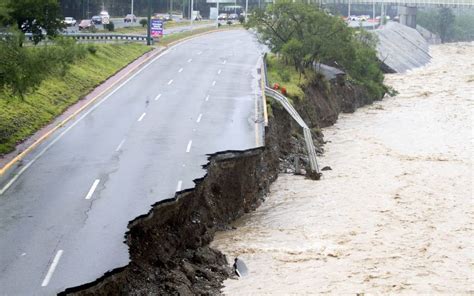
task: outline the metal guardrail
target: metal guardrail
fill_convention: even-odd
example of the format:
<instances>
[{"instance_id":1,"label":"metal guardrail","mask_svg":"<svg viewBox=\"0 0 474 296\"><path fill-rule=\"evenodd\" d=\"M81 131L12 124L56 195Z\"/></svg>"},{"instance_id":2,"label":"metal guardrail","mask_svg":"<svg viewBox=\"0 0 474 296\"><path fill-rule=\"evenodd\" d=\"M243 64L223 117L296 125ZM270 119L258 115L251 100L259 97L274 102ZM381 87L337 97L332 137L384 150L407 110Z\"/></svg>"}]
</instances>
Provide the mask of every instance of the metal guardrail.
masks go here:
<instances>
[{"instance_id":1,"label":"metal guardrail","mask_svg":"<svg viewBox=\"0 0 474 296\"><path fill-rule=\"evenodd\" d=\"M315 149L312 138L310 130L304 121L286 97L280 93L274 90L267 86L265 86L265 94L275 99L282 104L285 109L293 118L303 129L306 146L310 163L310 167L313 172L320 173L319 167L317 162Z\"/></svg>"},{"instance_id":2,"label":"metal guardrail","mask_svg":"<svg viewBox=\"0 0 474 296\"><path fill-rule=\"evenodd\" d=\"M310 167L313 172L320 174L319 166L318 166L315 149L312 138L310 130L304 121L286 97L280 93L274 90L270 87L269 82L267 78L268 75L266 61L267 54L265 53L262 60L263 60L262 64L263 66L262 81L264 85L264 96L267 95L275 99L282 104L285 109L293 118L303 129L304 136L309 159L310 163ZM266 106L263 107L266 113Z\"/></svg>"},{"instance_id":3,"label":"metal guardrail","mask_svg":"<svg viewBox=\"0 0 474 296\"><path fill-rule=\"evenodd\" d=\"M148 36L144 35L136 35L114 34L110 34L106 33L102 34L98 33L68 33L64 34L61 34L61 36L73 38L78 41L110 41L114 40L117 41L142 42L146 42ZM33 42L33 35L30 33L26 33L25 36L26 41Z\"/></svg>"}]
</instances>

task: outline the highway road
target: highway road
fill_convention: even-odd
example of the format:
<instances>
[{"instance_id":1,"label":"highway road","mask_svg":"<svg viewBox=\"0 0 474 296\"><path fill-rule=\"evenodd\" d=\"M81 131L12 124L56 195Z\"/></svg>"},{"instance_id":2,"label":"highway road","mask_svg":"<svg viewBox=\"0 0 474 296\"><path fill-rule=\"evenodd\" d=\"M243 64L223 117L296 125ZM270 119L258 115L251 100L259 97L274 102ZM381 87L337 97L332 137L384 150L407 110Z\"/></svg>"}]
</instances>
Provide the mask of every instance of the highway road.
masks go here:
<instances>
[{"instance_id":1,"label":"highway road","mask_svg":"<svg viewBox=\"0 0 474 296\"><path fill-rule=\"evenodd\" d=\"M55 134L26 157L20 170L21 174L10 186L0 185L0 257L0 295L51 295L70 287L93 281L107 271L126 265L129 261L128 248L123 241L128 222L136 217L149 211L151 205L161 200L172 197L177 190L194 187L192 180L206 174L201 166L207 162L206 154L229 149L241 150L262 145L262 125L256 107L260 101L257 70L261 49L252 34L242 30L214 33L186 41L167 50Z\"/></svg>"},{"instance_id":2,"label":"highway road","mask_svg":"<svg viewBox=\"0 0 474 296\"><path fill-rule=\"evenodd\" d=\"M216 24L214 23L195 21L193 26L189 25L185 25L172 27L167 29L165 28L163 34L166 35L187 31L202 28L216 26ZM141 26L138 21L133 23L126 23L121 19L112 19L113 22L116 29L120 28ZM68 33L81 33L84 31L79 31L78 24L79 26L79 21L76 26L72 26L66 27L65 32ZM104 30L103 25L96 25L97 30ZM175 21L179 23L183 19L176 19ZM225 25L225 22L220 22L224 25ZM112 31L107 33L113 33ZM145 32L145 29L142 30ZM166 27L166 23L165 26Z\"/></svg>"}]
</instances>

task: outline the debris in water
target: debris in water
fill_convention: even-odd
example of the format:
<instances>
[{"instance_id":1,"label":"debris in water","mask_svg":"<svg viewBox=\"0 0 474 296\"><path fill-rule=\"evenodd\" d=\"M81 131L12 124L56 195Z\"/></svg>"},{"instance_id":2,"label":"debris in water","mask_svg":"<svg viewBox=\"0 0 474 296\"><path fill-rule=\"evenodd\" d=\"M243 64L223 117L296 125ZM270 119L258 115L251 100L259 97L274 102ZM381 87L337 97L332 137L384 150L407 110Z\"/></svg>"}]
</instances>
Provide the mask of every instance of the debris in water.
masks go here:
<instances>
[{"instance_id":1,"label":"debris in water","mask_svg":"<svg viewBox=\"0 0 474 296\"><path fill-rule=\"evenodd\" d=\"M234 264L233 266L235 270L235 273L240 277L242 277L248 275L248 269L246 265L243 261L244 260L238 259L240 258L235 258Z\"/></svg>"}]
</instances>

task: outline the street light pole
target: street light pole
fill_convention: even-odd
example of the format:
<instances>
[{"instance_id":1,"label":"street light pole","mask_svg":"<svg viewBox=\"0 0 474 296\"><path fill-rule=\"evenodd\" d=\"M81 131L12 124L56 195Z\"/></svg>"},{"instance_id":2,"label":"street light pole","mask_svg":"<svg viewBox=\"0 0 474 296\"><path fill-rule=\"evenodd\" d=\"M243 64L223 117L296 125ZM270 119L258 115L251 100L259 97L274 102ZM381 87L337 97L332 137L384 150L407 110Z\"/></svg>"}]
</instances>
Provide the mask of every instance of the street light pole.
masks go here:
<instances>
[{"instance_id":1,"label":"street light pole","mask_svg":"<svg viewBox=\"0 0 474 296\"><path fill-rule=\"evenodd\" d=\"M246 0L245 13L245 23L247 23L248 19L248 0Z\"/></svg>"},{"instance_id":2,"label":"street light pole","mask_svg":"<svg viewBox=\"0 0 474 296\"><path fill-rule=\"evenodd\" d=\"M193 0L191 0L191 16L190 14L191 22L191 27L193 26L194 16L193 18L194 4Z\"/></svg>"},{"instance_id":3,"label":"street light pole","mask_svg":"<svg viewBox=\"0 0 474 296\"><path fill-rule=\"evenodd\" d=\"M147 17L147 45L151 45L151 0L148 0Z\"/></svg>"},{"instance_id":4,"label":"street light pole","mask_svg":"<svg viewBox=\"0 0 474 296\"><path fill-rule=\"evenodd\" d=\"M133 16L134 12L134 0L131 0L131 13Z\"/></svg>"},{"instance_id":5,"label":"street light pole","mask_svg":"<svg viewBox=\"0 0 474 296\"><path fill-rule=\"evenodd\" d=\"M372 15L373 25L373 29L375 29L375 0L373 0L373 4Z\"/></svg>"},{"instance_id":6,"label":"street light pole","mask_svg":"<svg viewBox=\"0 0 474 296\"><path fill-rule=\"evenodd\" d=\"M350 21L351 15L351 0L349 0L348 3L348 17Z\"/></svg>"},{"instance_id":7,"label":"street light pole","mask_svg":"<svg viewBox=\"0 0 474 296\"><path fill-rule=\"evenodd\" d=\"M219 27L219 0L216 1L217 5L216 4L217 11L217 27Z\"/></svg>"}]
</instances>

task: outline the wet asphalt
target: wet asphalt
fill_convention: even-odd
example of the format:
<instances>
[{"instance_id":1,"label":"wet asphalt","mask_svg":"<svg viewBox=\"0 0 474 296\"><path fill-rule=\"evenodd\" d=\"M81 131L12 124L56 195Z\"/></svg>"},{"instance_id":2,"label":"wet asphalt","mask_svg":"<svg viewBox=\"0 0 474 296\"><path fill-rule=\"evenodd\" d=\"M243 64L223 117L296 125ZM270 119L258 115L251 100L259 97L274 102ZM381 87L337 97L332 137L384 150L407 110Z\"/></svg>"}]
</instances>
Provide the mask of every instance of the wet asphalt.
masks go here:
<instances>
[{"instance_id":1,"label":"wet asphalt","mask_svg":"<svg viewBox=\"0 0 474 296\"><path fill-rule=\"evenodd\" d=\"M23 172L0 197L0 295L49 295L95 280L106 272L125 265L129 262L128 246L123 242L129 221L148 212L153 204L161 200L173 197L177 190L194 187L193 179L205 176L202 167L207 161L207 154L225 150L242 150L262 145L262 125L256 108L259 101L257 68L261 50L253 36L242 30L215 33L189 40L166 51L56 133L27 156L15 173Z\"/></svg>"}]
</instances>

